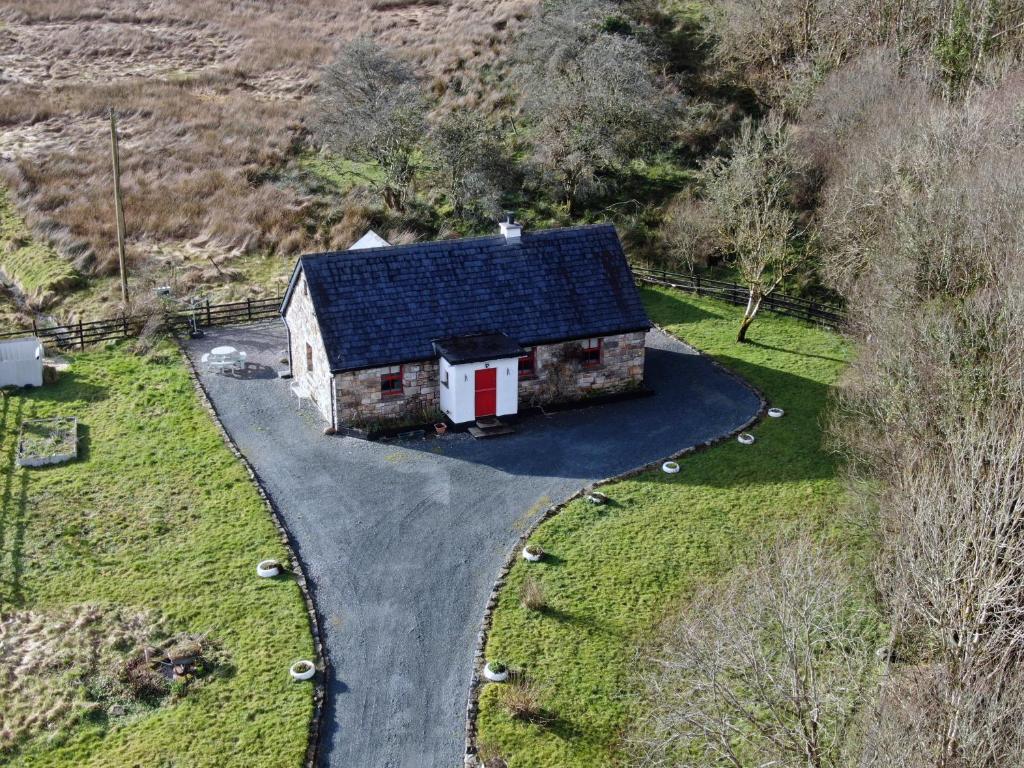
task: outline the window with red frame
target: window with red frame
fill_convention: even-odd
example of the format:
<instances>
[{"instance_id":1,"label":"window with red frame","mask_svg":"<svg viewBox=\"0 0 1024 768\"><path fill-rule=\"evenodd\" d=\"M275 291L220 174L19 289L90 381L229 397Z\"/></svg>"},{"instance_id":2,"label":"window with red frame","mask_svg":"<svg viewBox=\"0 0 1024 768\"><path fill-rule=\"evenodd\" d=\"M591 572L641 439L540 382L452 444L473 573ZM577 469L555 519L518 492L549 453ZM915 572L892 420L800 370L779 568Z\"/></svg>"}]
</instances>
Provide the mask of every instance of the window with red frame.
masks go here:
<instances>
[{"instance_id":1,"label":"window with red frame","mask_svg":"<svg viewBox=\"0 0 1024 768\"><path fill-rule=\"evenodd\" d=\"M382 396L400 396L403 392L403 382L402 365L387 367L381 375L381 392Z\"/></svg>"},{"instance_id":2,"label":"window with red frame","mask_svg":"<svg viewBox=\"0 0 1024 768\"><path fill-rule=\"evenodd\" d=\"M518 374L520 379L524 379L533 378L536 374L536 347L530 347L525 355L518 358Z\"/></svg>"},{"instance_id":3,"label":"window with red frame","mask_svg":"<svg viewBox=\"0 0 1024 768\"><path fill-rule=\"evenodd\" d=\"M593 338L582 341L582 365L589 368L600 366L601 362L602 348L602 338Z\"/></svg>"}]
</instances>

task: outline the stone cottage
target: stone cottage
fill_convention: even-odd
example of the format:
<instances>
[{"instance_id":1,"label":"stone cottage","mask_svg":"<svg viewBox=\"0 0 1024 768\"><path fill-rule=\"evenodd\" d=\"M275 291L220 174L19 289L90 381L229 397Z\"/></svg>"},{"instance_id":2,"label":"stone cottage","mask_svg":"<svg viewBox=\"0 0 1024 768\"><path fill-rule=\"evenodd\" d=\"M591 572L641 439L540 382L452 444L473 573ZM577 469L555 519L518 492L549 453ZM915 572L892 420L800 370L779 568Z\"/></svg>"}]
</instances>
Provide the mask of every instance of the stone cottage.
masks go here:
<instances>
[{"instance_id":1,"label":"stone cottage","mask_svg":"<svg viewBox=\"0 0 1024 768\"><path fill-rule=\"evenodd\" d=\"M443 414L452 425L511 415L526 407L639 389L644 376L644 337L650 326L616 231L610 224L526 232L509 216L495 236L389 246L376 236L361 239L358 249L300 256L280 310L288 330L290 366L296 393L309 397L334 429L436 422Z\"/></svg>"}]
</instances>

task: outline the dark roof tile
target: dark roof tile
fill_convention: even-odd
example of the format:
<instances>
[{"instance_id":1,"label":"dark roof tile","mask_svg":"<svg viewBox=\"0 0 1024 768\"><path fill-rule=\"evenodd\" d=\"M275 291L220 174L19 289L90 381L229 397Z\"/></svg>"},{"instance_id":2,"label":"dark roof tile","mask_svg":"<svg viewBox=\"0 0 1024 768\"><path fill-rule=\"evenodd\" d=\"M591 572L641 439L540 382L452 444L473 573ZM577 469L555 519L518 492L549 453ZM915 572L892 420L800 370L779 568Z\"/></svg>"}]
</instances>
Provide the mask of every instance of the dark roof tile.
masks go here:
<instances>
[{"instance_id":1,"label":"dark roof tile","mask_svg":"<svg viewBox=\"0 0 1024 768\"><path fill-rule=\"evenodd\" d=\"M519 243L507 243L503 236L444 241L302 256L298 263L306 277L332 371L352 370L434 357L433 341L477 334L504 334L523 345L641 330L650 326L614 227L594 226L524 232Z\"/></svg>"}]
</instances>

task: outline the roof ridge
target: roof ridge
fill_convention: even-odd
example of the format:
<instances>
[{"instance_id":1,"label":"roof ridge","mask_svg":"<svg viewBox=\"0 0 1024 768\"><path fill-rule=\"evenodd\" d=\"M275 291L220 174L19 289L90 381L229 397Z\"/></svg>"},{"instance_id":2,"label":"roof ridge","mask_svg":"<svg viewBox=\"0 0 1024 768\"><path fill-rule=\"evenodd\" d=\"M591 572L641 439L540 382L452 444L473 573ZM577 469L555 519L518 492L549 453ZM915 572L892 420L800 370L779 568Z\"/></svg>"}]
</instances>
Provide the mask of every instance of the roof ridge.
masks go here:
<instances>
[{"instance_id":1,"label":"roof ridge","mask_svg":"<svg viewBox=\"0 0 1024 768\"><path fill-rule=\"evenodd\" d=\"M298 258L299 262L343 255L353 258L367 257L384 252L391 252L446 243L466 243L490 241L505 238L499 232L491 235L480 235L468 237L432 240L362 249L358 250L346 250L326 251L302 254ZM573 225L535 230L524 230L521 236L525 239L531 239L537 235L603 229L614 229L615 225L609 221L600 223Z\"/></svg>"}]
</instances>

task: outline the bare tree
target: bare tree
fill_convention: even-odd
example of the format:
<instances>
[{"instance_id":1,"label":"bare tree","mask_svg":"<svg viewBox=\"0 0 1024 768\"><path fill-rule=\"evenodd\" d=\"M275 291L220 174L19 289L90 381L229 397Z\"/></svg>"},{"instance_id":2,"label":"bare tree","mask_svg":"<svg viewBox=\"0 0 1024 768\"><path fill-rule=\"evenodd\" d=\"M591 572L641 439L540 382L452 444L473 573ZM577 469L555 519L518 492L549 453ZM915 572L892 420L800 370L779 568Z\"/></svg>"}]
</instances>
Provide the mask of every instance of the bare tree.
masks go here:
<instances>
[{"instance_id":1,"label":"bare tree","mask_svg":"<svg viewBox=\"0 0 1024 768\"><path fill-rule=\"evenodd\" d=\"M517 70L523 110L532 127L533 160L571 212L574 204L602 187L603 177L660 141L674 102L655 77L651 52L627 27L607 24L608 19L621 17L616 5L600 0L558 0L537 16L521 36L517 57L521 63Z\"/></svg>"},{"instance_id":2,"label":"bare tree","mask_svg":"<svg viewBox=\"0 0 1024 768\"><path fill-rule=\"evenodd\" d=\"M334 62L326 68L320 84L313 117L316 133L325 146L342 157L375 164L378 174L362 174L361 178L380 193L386 205L393 210L402 209L415 173L418 148L425 135L427 104L422 87L410 67L370 40L361 38L345 44ZM352 168L346 167L345 173L353 173Z\"/></svg>"},{"instance_id":3,"label":"bare tree","mask_svg":"<svg viewBox=\"0 0 1024 768\"><path fill-rule=\"evenodd\" d=\"M706 199L719 225L720 233L748 290L748 300L736 340L744 343L748 329L754 320L765 297L771 295L801 264L801 253L793 242L799 234L796 213L788 202L792 172L787 131L780 118L772 117L759 125L745 120L730 158L714 158L707 166Z\"/></svg>"},{"instance_id":4,"label":"bare tree","mask_svg":"<svg viewBox=\"0 0 1024 768\"><path fill-rule=\"evenodd\" d=\"M723 764L741 768L769 765L815 768L841 765L874 658L871 617L840 564L830 559L821 547L802 537L790 545L779 545L765 553L754 566L737 568L723 583L700 590L682 616L669 624L663 649L653 659L654 670L646 677L653 708L638 745L645 764L659 766Z\"/></svg>"},{"instance_id":5,"label":"bare tree","mask_svg":"<svg viewBox=\"0 0 1024 768\"><path fill-rule=\"evenodd\" d=\"M853 494L878 534L877 583L894 629L894 669L880 692L863 762L871 766L973 768L1022 765L1024 697L1021 693L1024 634L1024 404L1024 249L1019 214L1024 204L1024 139L1019 122L1020 84L1010 81L961 105L927 99L911 112L879 106L860 117L856 143L834 162L821 217L827 272L847 297L861 349L841 388L836 430L847 455Z\"/></svg>"},{"instance_id":6,"label":"bare tree","mask_svg":"<svg viewBox=\"0 0 1024 768\"><path fill-rule=\"evenodd\" d=\"M511 164L507 159L510 153L504 148L496 131L474 112L456 111L444 115L433 128L430 135L429 156L436 188L444 193L451 205L456 218L492 219L499 212L502 186L512 173Z\"/></svg>"}]
</instances>

